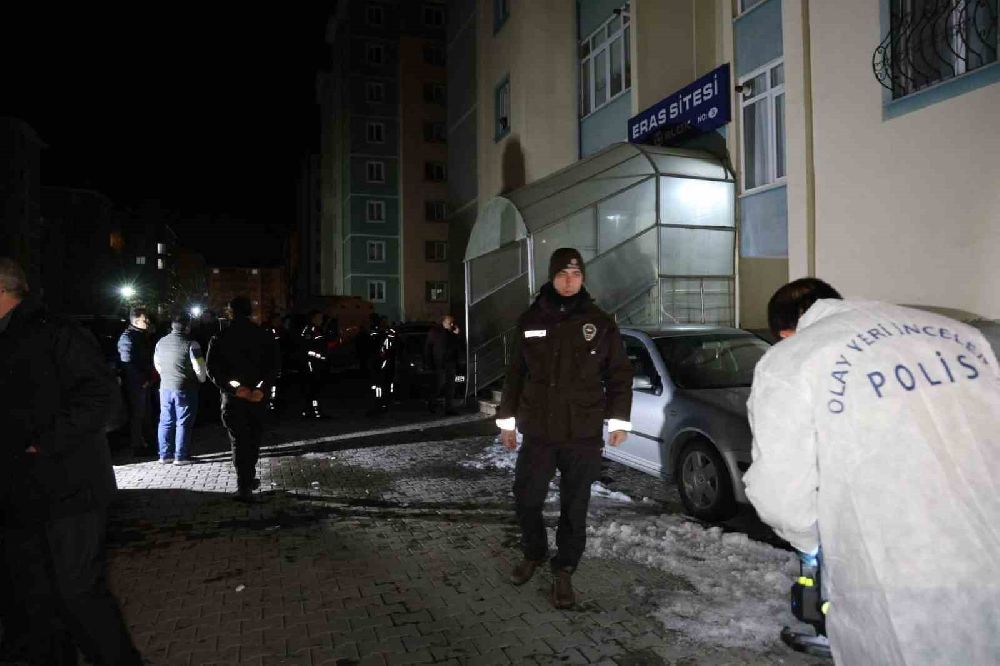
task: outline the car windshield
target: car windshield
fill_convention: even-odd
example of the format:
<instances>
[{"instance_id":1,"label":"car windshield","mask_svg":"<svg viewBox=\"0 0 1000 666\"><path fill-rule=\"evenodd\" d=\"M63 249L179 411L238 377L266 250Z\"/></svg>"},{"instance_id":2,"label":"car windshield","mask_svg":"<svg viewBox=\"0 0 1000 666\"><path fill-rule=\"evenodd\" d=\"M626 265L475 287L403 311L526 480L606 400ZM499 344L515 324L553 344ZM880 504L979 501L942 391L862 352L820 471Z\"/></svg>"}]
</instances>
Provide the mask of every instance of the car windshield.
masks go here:
<instances>
[{"instance_id":1,"label":"car windshield","mask_svg":"<svg viewBox=\"0 0 1000 666\"><path fill-rule=\"evenodd\" d=\"M740 387L750 387L755 366L769 347L768 343L750 334L731 333L702 334L655 338L655 342L666 365L671 378L680 389L702 389Z\"/></svg>"}]
</instances>

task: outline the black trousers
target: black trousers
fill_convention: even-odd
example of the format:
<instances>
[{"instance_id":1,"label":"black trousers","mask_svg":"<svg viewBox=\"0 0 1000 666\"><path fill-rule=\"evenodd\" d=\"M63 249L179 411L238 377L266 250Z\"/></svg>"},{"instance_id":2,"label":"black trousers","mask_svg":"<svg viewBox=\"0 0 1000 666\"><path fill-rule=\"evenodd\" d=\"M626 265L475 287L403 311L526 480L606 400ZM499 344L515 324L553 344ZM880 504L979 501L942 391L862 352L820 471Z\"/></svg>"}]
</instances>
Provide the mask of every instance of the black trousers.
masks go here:
<instances>
[{"instance_id":1,"label":"black trousers","mask_svg":"<svg viewBox=\"0 0 1000 666\"><path fill-rule=\"evenodd\" d=\"M311 409L314 407L319 407L319 402L322 391L328 372L328 368L325 362L314 360L310 360L302 374L302 391L306 402L305 409Z\"/></svg>"},{"instance_id":2,"label":"black trousers","mask_svg":"<svg viewBox=\"0 0 1000 666\"><path fill-rule=\"evenodd\" d=\"M146 438L147 422L151 392L149 387L143 387L137 380L127 379L126 390L129 413L129 421L130 443L133 450L142 450L150 448Z\"/></svg>"},{"instance_id":3,"label":"black trousers","mask_svg":"<svg viewBox=\"0 0 1000 666\"><path fill-rule=\"evenodd\" d=\"M521 529L521 545L525 558L538 561L547 558L548 542L542 512L549 485L558 469L560 476L560 516L556 535L557 553L551 562L552 568L574 570L582 557L586 542L586 521L592 483L600 477L602 444L601 438L560 442L550 442L535 437L525 436L515 466L514 494L517 516Z\"/></svg>"},{"instance_id":4,"label":"black trousers","mask_svg":"<svg viewBox=\"0 0 1000 666\"><path fill-rule=\"evenodd\" d=\"M132 642L117 602L108 587L105 545L106 509L96 509L85 513L52 520L42 525L4 528L5 557L16 602L21 605L28 627L26 644L30 663L50 665L76 664L76 645L92 663L103 666L141 664L141 657Z\"/></svg>"},{"instance_id":5,"label":"black trousers","mask_svg":"<svg viewBox=\"0 0 1000 666\"><path fill-rule=\"evenodd\" d=\"M255 403L227 394L222 398L222 421L227 430L231 445L232 461L237 473L238 484L240 488L248 487L256 477L255 470L259 455L266 412L266 401Z\"/></svg>"},{"instance_id":6,"label":"black trousers","mask_svg":"<svg viewBox=\"0 0 1000 666\"><path fill-rule=\"evenodd\" d=\"M455 389L456 367L453 365L447 366L435 369L435 382L432 400L442 400L446 409L450 408L455 394Z\"/></svg>"}]
</instances>

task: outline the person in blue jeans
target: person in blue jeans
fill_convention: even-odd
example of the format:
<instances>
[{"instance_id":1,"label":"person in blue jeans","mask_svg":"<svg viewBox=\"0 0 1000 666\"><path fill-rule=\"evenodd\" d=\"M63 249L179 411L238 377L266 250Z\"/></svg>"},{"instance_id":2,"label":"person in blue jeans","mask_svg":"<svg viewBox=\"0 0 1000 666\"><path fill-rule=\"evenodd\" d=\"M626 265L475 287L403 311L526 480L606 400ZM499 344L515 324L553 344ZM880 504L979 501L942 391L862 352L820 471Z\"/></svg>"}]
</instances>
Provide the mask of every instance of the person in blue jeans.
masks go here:
<instances>
[{"instance_id":1,"label":"person in blue jeans","mask_svg":"<svg viewBox=\"0 0 1000 666\"><path fill-rule=\"evenodd\" d=\"M157 343L154 352L154 365L161 378L160 389L160 414L158 430L159 460L161 464L187 465L191 463L189 446L198 406L198 392L200 384L206 381L207 369L200 344L190 337L190 317L185 313L179 313L172 318L171 332Z\"/></svg>"}]
</instances>

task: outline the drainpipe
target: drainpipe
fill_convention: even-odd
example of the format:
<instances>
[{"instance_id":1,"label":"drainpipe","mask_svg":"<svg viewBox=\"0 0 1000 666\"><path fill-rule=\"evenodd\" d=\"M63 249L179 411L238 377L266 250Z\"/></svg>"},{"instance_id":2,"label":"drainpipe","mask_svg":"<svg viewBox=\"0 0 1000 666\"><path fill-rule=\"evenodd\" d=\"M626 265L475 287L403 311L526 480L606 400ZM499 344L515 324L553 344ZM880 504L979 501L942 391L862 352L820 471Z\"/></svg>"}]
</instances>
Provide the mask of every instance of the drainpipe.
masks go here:
<instances>
[{"instance_id":1,"label":"drainpipe","mask_svg":"<svg viewBox=\"0 0 1000 666\"><path fill-rule=\"evenodd\" d=\"M806 233L807 273L811 276L816 276L816 226L814 142L813 127L813 96L811 68L811 47L810 4L809 0L802 0L802 27L804 96L806 171L805 177L806 195Z\"/></svg>"}]
</instances>

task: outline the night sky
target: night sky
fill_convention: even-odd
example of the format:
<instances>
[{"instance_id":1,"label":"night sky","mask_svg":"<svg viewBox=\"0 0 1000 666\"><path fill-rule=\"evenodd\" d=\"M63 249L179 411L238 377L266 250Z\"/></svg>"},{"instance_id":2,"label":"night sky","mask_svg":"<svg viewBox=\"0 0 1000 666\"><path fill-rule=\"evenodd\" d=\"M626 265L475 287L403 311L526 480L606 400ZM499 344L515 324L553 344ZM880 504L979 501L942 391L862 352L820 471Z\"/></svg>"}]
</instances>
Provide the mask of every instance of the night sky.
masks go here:
<instances>
[{"instance_id":1,"label":"night sky","mask_svg":"<svg viewBox=\"0 0 1000 666\"><path fill-rule=\"evenodd\" d=\"M3 2L0 11L0 114L17 116L32 125L49 147L42 156L42 184L98 189L123 206L135 207L151 199L180 215L179 232L188 244L209 254L218 254L220 241L185 221L200 215L226 215L258 229L295 225L295 184L301 158L316 141L318 118L314 92L315 72L322 64L325 21L335 1L272 4L273 11L248 3L159 4L155 3L110 3L113 8L89 9L104 3L39 3Z\"/></svg>"}]
</instances>

